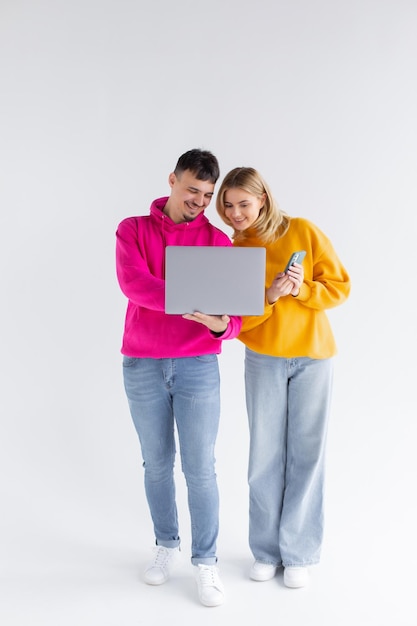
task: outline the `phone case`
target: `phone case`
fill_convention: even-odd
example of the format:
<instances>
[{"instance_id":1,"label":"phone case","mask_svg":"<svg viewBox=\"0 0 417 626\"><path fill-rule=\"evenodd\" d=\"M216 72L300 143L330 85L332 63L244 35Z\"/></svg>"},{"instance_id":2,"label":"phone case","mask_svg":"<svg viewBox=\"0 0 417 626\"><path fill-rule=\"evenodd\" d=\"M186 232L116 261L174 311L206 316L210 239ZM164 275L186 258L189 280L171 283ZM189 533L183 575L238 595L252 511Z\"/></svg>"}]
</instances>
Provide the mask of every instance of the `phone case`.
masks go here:
<instances>
[{"instance_id":1,"label":"phone case","mask_svg":"<svg viewBox=\"0 0 417 626\"><path fill-rule=\"evenodd\" d=\"M284 273L287 273L288 270L292 264L297 263L302 263L306 254L306 251L302 250L292 253L292 254L285 268Z\"/></svg>"}]
</instances>

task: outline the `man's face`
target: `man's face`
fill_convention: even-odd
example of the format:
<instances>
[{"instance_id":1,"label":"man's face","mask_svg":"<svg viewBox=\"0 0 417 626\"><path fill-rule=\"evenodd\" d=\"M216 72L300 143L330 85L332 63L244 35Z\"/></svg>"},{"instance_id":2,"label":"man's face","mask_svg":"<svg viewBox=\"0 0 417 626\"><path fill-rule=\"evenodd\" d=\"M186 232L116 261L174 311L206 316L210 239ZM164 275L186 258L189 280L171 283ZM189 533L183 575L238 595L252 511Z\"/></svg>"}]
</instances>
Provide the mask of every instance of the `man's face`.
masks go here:
<instances>
[{"instance_id":1,"label":"man's face","mask_svg":"<svg viewBox=\"0 0 417 626\"><path fill-rule=\"evenodd\" d=\"M187 170L177 176L172 172L168 178L171 189L171 193L164 210L165 213L176 223L193 221L209 204L214 194L214 183L197 179L191 171Z\"/></svg>"}]
</instances>

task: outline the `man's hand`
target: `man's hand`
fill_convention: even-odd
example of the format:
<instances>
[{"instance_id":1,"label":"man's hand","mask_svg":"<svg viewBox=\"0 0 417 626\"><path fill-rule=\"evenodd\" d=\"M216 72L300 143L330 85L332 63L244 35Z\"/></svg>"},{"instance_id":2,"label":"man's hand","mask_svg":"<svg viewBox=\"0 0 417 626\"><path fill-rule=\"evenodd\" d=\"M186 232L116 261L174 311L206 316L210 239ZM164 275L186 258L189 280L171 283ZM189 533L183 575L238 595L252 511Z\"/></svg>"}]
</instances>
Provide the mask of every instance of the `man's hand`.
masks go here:
<instances>
[{"instance_id":1,"label":"man's hand","mask_svg":"<svg viewBox=\"0 0 417 626\"><path fill-rule=\"evenodd\" d=\"M215 333L220 333L224 332L227 328L230 318L228 315L223 315L219 316L215 315L209 315L199 312L195 312L192 314L184 314L182 317L186 319L191 320L204 325L208 328Z\"/></svg>"}]
</instances>

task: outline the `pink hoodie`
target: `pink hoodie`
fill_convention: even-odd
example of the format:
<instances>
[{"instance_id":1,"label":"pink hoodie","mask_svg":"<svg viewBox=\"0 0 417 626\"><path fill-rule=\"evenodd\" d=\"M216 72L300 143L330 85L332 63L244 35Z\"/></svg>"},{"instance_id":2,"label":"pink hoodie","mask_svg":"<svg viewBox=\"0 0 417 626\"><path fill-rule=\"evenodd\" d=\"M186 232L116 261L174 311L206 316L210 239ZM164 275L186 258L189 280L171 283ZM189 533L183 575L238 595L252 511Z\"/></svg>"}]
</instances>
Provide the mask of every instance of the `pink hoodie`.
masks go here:
<instances>
[{"instance_id":1,"label":"pink hoodie","mask_svg":"<svg viewBox=\"0 0 417 626\"><path fill-rule=\"evenodd\" d=\"M241 326L241 317L231 317L228 327L220 338L215 337L206 326L183 318L179 315L168 315L164 313L165 295L165 245L206 245L231 246L231 242L227 235L210 223L202 212L194 221L176 224L162 211L168 199L164 197L154 201L150 206L150 216L128 217L119 224L116 234L116 259L117 277L122 291L128 299L123 340L121 351L124 355L132 357L165 358L188 357L221 352L222 339L234 339L239 333Z\"/></svg>"}]
</instances>

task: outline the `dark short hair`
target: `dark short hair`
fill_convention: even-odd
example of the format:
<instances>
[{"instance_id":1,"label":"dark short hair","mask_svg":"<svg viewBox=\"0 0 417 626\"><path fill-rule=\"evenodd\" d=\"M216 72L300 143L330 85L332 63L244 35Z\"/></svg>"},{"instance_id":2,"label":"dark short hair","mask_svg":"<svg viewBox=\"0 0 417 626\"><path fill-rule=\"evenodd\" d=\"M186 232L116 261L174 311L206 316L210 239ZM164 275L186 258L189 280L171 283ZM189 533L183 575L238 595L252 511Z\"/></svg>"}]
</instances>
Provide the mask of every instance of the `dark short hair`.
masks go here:
<instances>
[{"instance_id":1,"label":"dark short hair","mask_svg":"<svg viewBox=\"0 0 417 626\"><path fill-rule=\"evenodd\" d=\"M198 180L210 181L212 183L216 183L219 177L220 173L219 165L217 159L210 151L197 149L192 149L180 156L176 165L174 172L179 177L183 171L188 170L192 172Z\"/></svg>"}]
</instances>

